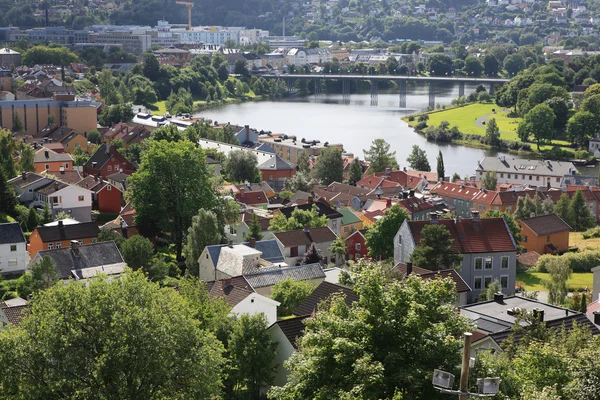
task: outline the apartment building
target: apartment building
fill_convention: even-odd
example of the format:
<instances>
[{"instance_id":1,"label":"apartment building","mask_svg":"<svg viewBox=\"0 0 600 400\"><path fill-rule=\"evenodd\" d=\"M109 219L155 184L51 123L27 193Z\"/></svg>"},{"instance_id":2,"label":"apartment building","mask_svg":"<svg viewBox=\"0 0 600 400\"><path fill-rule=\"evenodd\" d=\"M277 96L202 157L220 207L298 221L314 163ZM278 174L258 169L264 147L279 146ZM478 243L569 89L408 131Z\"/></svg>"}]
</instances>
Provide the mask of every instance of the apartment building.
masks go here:
<instances>
[{"instance_id":1,"label":"apartment building","mask_svg":"<svg viewBox=\"0 0 600 400\"><path fill-rule=\"evenodd\" d=\"M321 143L320 141L303 139L299 140L294 136L280 135L276 135L272 136L260 136L258 139L259 143L264 143L271 147L279 157L286 161L297 164L299 154L306 152L310 155L318 156L320 154L321 150L327 147L336 147L343 151L343 145L339 144Z\"/></svg>"},{"instance_id":2,"label":"apartment building","mask_svg":"<svg viewBox=\"0 0 600 400\"><path fill-rule=\"evenodd\" d=\"M136 31L105 31L103 32L97 32L89 34L89 42L92 43L109 45L114 44L119 44L123 46L123 50L135 54L141 54L149 50L152 44L152 36L144 33L139 33Z\"/></svg>"}]
</instances>

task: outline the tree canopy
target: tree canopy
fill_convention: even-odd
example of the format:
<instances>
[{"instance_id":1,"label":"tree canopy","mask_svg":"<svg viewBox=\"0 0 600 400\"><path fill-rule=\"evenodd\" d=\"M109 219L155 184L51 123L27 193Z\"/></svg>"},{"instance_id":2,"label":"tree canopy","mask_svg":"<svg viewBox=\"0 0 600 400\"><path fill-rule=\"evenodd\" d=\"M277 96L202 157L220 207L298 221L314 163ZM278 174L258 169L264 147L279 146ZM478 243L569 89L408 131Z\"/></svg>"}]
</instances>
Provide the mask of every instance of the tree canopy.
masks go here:
<instances>
[{"instance_id":1,"label":"tree canopy","mask_svg":"<svg viewBox=\"0 0 600 400\"><path fill-rule=\"evenodd\" d=\"M389 258L394 256L394 246L393 239L403 222L409 217L405 210L396 204L385 211L384 216L378 220L367 230L366 237L366 243L369 249L369 254L373 257Z\"/></svg>"},{"instance_id":2,"label":"tree canopy","mask_svg":"<svg viewBox=\"0 0 600 400\"><path fill-rule=\"evenodd\" d=\"M363 150L365 156L365 160L370 163L370 168L373 173L382 172L387 168L400 168L395 157L396 152L390 152L390 144L383 139L374 139L369 149Z\"/></svg>"},{"instance_id":3,"label":"tree canopy","mask_svg":"<svg viewBox=\"0 0 600 400\"><path fill-rule=\"evenodd\" d=\"M448 229L442 224L430 224L422 228L421 233L421 239L417 246L411 255L411 262L417 266L422 268L434 270L441 267L452 268L463 260L461 255L453 251L451 247L453 240Z\"/></svg>"},{"instance_id":4,"label":"tree canopy","mask_svg":"<svg viewBox=\"0 0 600 400\"><path fill-rule=\"evenodd\" d=\"M408 156L407 161L412 169L420 171L425 171L427 172L432 171L425 151L421 149L418 145L413 145L411 154Z\"/></svg>"}]
</instances>

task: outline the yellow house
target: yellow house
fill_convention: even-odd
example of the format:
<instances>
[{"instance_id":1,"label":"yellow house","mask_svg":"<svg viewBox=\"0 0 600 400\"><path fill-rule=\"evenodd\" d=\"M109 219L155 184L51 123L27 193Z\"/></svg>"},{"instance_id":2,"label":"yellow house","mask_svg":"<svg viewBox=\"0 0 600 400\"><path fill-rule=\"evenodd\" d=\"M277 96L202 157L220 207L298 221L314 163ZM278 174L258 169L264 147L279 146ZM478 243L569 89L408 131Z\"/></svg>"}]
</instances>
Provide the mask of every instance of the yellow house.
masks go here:
<instances>
[{"instance_id":1,"label":"yellow house","mask_svg":"<svg viewBox=\"0 0 600 400\"><path fill-rule=\"evenodd\" d=\"M341 236L344 240L346 238L356 231L363 229L363 220L355 214L348 208L339 208L337 211L342 214L341 231Z\"/></svg>"}]
</instances>

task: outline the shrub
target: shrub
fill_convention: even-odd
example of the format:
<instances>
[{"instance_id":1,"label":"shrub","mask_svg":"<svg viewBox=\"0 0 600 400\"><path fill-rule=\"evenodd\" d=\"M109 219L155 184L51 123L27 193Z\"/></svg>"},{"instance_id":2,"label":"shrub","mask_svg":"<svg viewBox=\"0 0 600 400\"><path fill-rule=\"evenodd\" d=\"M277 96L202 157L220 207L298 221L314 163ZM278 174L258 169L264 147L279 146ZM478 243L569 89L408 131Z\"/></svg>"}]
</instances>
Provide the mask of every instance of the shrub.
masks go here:
<instances>
[{"instance_id":1,"label":"shrub","mask_svg":"<svg viewBox=\"0 0 600 400\"><path fill-rule=\"evenodd\" d=\"M421 114L420 116L419 114L418 120L419 122L426 121L429 119L429 115L427 114Z\"/></svg>"},{"instance_id":2,"label":"shrub","mask_svg":"<svg viewBox=\"0 0 600 400\"><path fill-rule=\"evenodd\" d=\"M428 127L426 121L421 121L417 123L415 127L416 130L422 130Z\"/></svg>"},{"instance_id":3,"label":"shrub","mask_svg":"<svg viewBox=\"0 0 600 400\"><path fill-rule=\"evenodd\" d=\"M600 251L586 251L588 252L566 253L560 256L546 255L541 256L538 261L536 267L539 272L547 272L547 267L549 263L553 258L558 257L565 259L573 272L590 272L592 268L600 265Z\"/></svg>"},{"instance_id":4,"label":"shrub","mask_svg":"<svg viewBox=\"0 0 600 400\"><path fill-rule=\"evenodd\" d=\"M415 117L412 115L411 114L408 118L409 123L410 122L414 121Z\"/></svg>"},{"instance_id":5,"label":"shrub","mask_svg":"<svg viewBox=\"0 0 600 400\"><path fill-rule=\"evenodd\" d=\"M598 238L600 237L600 227L596 227L589 229L582 233L583 239Z\"/></svg>"}]
</instances>

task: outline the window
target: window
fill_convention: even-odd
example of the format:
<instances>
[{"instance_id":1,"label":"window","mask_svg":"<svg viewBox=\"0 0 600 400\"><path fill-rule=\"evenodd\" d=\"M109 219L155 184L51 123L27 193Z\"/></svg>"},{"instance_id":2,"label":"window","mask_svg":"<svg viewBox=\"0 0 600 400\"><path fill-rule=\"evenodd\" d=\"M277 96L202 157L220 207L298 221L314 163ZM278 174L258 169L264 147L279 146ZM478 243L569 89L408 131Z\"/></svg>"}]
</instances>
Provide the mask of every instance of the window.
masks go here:
<instances>
[{"instance_id":1,"label":"window","mask_svg":"<svg viewBox=\"0 0 600 400\"><path fill-rule=\"evenodd\" d=\"M108 171L112 171L112 166L110 165L108 165L107 169Z\"/></svg>"},{"instance_id":2,"label":"window","mask_svg":"<svg viewBox=\"0 0 600 400\"><path fill-rule=\"evenodd\" d=\"M64 146L67 148L69 148L69 143L68 143Z\"/></svg>"},{"instance_id":3,"label":"window","mask_svg":"<svg viewBox=\"0 0 600 400\"><path fill-rule=\"evenodd\" d=\"M529 175L529 180L532 180L532 175Z\"/></svg>"},{"instance_id":4,"label":"window","mask_svg":"<svg viewBox=\"0 0 600 400\"><path fill-rule=\"evenodd\" d=\"M91 243L96 243L97 241L97 239L96 238L92 238L91 241Z\"/></svg>"},{"instance_id":5,"label":"window","mask_svg":"<svg viewBox=\"0 0 600 400\"><path fill-rule=\"evenodd\" d=\"M490 257L486 257L485 260L485 269L488 270L492 269L493 268L492 263L492 258Z\"/></svg>"},{"instance_id":6,"label":"window","mask_svg":"<svg viewBox=\"0 0 600 400\"><path fill-rule=\"evenodd\" d=\"M333 229L337 229L337 222L338 221L334 220L332 222L332 227Z\"/></svg>"},{"instance_id":7,"label":"window","mask_svg":"<svg viewBox=\"0 0 600 400\"><path fill-rule=\"evenodd\" d=\"M78 196L78 201L84 201L84 197L85 196L82 195Z\"/></svg>"},{"instance_id":8,"label":"window","mask_svg":"<svg viewBox=\"0 0 600 400\"><path fill-rule=\"evenodd\" d=\"M83 245L84 244L83 240L80 240L78 241L79 245Z\"/></svg>"},{"instance_id":9,"label":"window","mask_svg":"<svg viewBox=\"0 0 600 400\"><path fill-rule=\"evenodd\" d=\"M62 244L61 242L57 242L55 245L56 250L57 249L61 249L62 248Z\"/></svg>"},{"instance_id":10,"label":"window","mask_svg":"<svg viewBox=\"0 0 600 400\"><path fill-rule=\"evenodd\" d=\"M510 213L512 210L512 206L508 206L506 210L506 211Z\"/></svg>"},{"instance_id":11,"label":"window","mask_svg":"<svg viewBox=\"0 0 600 400\"><path fill-rule=\"evenodd\" d=\"M523 181L525 179L525 175L523 173L522 177Z\"/></svg>"},{"instance_id":12,"label":"window","mask_svg":"<svg viewBox=\"0 0 600 400\"><path fill-rule=\"evenodd\" d=\"M114 167L115 172L116 171L119 171L119 166L117 163Z\"/></svg>"},{"instance_id":13,"label":"window","mask_svg":"<svg viewBox=\"0 0 600 400\"><path fill-rule=\"evenodd\" d=\"M273 179L273 175L269 175L269 180L272 181Z\"/></svg>"},{"instance_id":14,"label":"window","mask_svg":"<svg viewBox=\"0 0 600 400\"><path fill-rule=\"evenodd\" d=\"M539 181L540 180L540 176L536 176L536 181Z\"/></svg>"},{"instance_id":15,"label":"window","mask_svg":"<svg viewBox=\"0 0 600 400\"><path fill-rule=\"evenodd\" d=\"M69 163L64 163L64 168L67 169L69 168Z\"/></svg>"},{"instance_id":16,"label":"window","mask_svg":"<svg viewBox=\"0 0 600 400\"><path fill-rule=\"evenodd\" d=\"M49 245L48 243L48 249L51 250L55 247L54 246L51 242Z\"/></svg>"},{"instance_id":17,"label":"window","mask_svg":"<svg viewBox=\"0 0 600 400\"><path fill-rule=\"evenodd\" d=\"M57 204L59 203L58 198L57 196L54 196L50 198L50 199L53 204Z\"/></svg>"},{"instance_id":18,"label":"window","mask_svg":"<svg viewBox=\"0 0 600 400\"><path fill-rule=\"evenodd\" d=\"M297 257L298 255L298 247L296 246L290 248L290 257Z\"/></svg>"},{"instance_id":19,"label":"window","mask_svg":"<svg viewBox=\"0 0 600 400\"><path fill-rule=\"evenodd\" d=\"M10 251L13 252L17 251L17 245L10 245Z\"/></svg>"},{"instance_id":20,"label":"window","mask_svg":"<svg viewBox=\"0 0 600 400\"><path fill-rule=\"evenodd\" d=\"M355 245L355 249L356 251L360 251L361 249L361 243L356 243Z\"/></svg>"},{"instance_id":21,"label":"window","mask_svg":"<svg viewBox=\"0 0 600 400\"><path fill-rule=\"evenodd\" d=\"M17 263L17 259L8 259L8 265L16 265Z\"/></svg>"},{"instance_id":22,"label":"window","mask_svg":"<svg viewBox=\"0 0 600 400\"><path fill-rule=\"evenodd\" d=\"M501 173L500 176L502 178L504 178L504 173Z\"/></svg>"},{"instance_id":23,"label":"window","mask_svg":"<svg viewBox=\"0 0 600 400\"><path fill-rule=\"evenodd\" d=\"M508 276L501 276L500 279L501 287L504 289L508 289Z\"/></svg>"},{"instance_id":24,"label":"window","mask_svg":"<svg viewBox=\"0 0 600 400\"><path fill-rule=\"evenodd\" d=\"M49 164L45 164L45 169L47 170L51 169L50 168Z\"/></svg>"},{"instance_id":25,"label":"window","mask_svg":"<svg viewBox=\"0 0 600 400\"><path fill-rule=\"evenodd\" d=\"M492 281L492 277L485 277L484 280L484 287L486 288L490 285Z\"/></svg>"},{"instance_id":26,"label":"window","mask_svg":"<svg viewBox=\"0 0 600 400\"><path fill-rule=\"evenodd\" d=\"M557 184L558 183L560 182L560 178L558 176L556 179Z\"/></svg>"},{"instance_id":27,"label":"window","mask_svg":"<svg viewBox=\"0 0 600 400\"><path fill-rule=\"evenodd\" d=\"M501 269L508 269L509 267L509 257L507 256L502 256L501 261Z\"/></svg>"},{"instance_id":28,"label":"window","mask_svg":"<svg viewBox=\"0 0 600 400\"><path fill-rule=\"evenodd\" d=\"M399 245L402 244L402 237L400 236L398 236L398 243Z\"/></svg>"},{"instance_id":29,"label":"window","mask_svg":"<svg viewBox=\"0 0 600 400\"><path fill-rule=\"evenodd\" d=\"M112 186L110 185L108 185L107 188L108 191L111 191L112 190Z\"/></svg>"},{"instance_id":30,"label":"window","mask_svg":"<svg viewBox=\"0 0 600 400\"><path fill-rule=\"evenodd\" d=\"M482 288L482 278L480 277L475 277L474 282L474 289L477 290L481 290Z\"/></svg>"},{"instance_id":31,"label":"window","mask_svg":"<svg viewBox=\"0 0 600 400\"><path fill-rule=\"evenodd\" d=\"M345 233L349 232L349 227L347 226L344 227L344 231Z\"/></svg>"},{"instance_id":32,"label":"window","mask_svg":"<svg viewBox=\"0 0 600 400\"><path fill-rule=\"evenodd\" d=\"M75 143L74 146L75 148L79 148L80 146L80 144L79 143ZM68 143L67 146L68 148Z\"/></svg>"},{"instance_id":33,"label":"window","mask_svg":"<svg viewBox=\"0 0 600 400\"><path fill-rule=\"evenodd\" d=\"M511 178L511 174L509 174L511 173L507 174L507 178L510 179Z\"/></svg>"},{"instance_id":34,"label":"window","mask_svg":"<svg viewBox=\"0 0 600 400\"><path fill-rule=\"evenodd\" d=\"M523 235L522 238L522 242L526 243L527 241L527 236Z\"/></svg>"},{"instance_id":35,"label":"window","mask_svg":"<svg viewBox=\"0 0 600 400\"><path fill-rule=\"evenodd\" d=\"M550 241L550 237L548 234L547 239L547 243L551 242Z\"/></svg>"},{"instance_id":36,"label":"window","mask_svg":"<svg viewBox=\"0 0 600 400\"><path fill-rule=\"evenodd\" d=\"M483 263L483 259L480 257L476 258L475 259L475 270L482 270Z\"/></svg>"}]
</instances>

